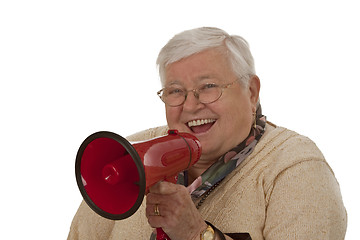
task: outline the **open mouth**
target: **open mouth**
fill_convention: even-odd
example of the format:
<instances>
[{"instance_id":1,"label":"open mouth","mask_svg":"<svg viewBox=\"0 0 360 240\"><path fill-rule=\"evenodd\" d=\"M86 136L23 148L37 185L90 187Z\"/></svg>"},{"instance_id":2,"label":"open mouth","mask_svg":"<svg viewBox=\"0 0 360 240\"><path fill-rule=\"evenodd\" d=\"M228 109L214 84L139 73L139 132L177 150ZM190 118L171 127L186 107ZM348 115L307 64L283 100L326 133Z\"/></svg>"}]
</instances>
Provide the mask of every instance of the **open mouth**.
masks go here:
<instances>
[{"instance_id":1,"label":"open mouth","mask_svg":"<svg viewBox=\"0 0 360 240\"><path fill-rule=\"evenodd\" d=\"M192 132L197 133L203 133L209 130L213 125L216 121L215 119L201 119L197 120L193 120L188 122L187 125L191 130Z\"/></svg>"}]
</instances>

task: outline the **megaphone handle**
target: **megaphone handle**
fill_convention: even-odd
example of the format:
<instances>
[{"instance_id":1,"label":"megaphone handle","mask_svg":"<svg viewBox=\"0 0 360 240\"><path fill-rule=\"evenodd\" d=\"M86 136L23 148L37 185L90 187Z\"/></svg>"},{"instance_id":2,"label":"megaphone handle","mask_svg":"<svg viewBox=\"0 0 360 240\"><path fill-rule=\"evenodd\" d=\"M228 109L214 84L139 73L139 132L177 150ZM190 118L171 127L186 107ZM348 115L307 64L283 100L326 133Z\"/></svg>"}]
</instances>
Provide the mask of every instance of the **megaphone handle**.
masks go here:
<instances>
[{"instance_id":1,"label":"megaphone handle","mask_svg":"<svg viewBox=\"0 0 360 240\"><path fill-rule=\"evenodd\" d=\"M159 240L170 240L170 239L167 235L163 230L162 228L157 228L156 231L157 231L157 235L156 239Z\"/></svg>"},{"instance_id":2,"label":"megaphone handle","mask_svg":"<svg viewBox=\"0 0 360 240\"><path fill-rule=\"evenodd\" d=\"M162 228L157 228L156 231L157 231L157 235L156 239L159 240L171 240L163 230ZM170 182L175 184L177 181L177 175L173 175L175 176L171 176L165 179L165 181Z\"/></svg>"}]
</instances>

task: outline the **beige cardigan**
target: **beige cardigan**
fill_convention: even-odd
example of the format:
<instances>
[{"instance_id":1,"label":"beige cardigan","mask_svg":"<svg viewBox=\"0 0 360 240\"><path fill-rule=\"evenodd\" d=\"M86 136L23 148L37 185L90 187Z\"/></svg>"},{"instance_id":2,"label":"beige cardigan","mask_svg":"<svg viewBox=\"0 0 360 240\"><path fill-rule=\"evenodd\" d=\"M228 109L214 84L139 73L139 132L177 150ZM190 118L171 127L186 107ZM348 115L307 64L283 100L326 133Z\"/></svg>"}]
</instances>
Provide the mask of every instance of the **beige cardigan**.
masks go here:
<instances>
[{"instance_id":1,"label":"beige cardigan","mask_svg":"<svg viewBox=\"0 0 360 240\"><path fill-rule=\"evenodd\" d=\"M347 214L343 204L339 186L332 170L315 144L307 138L287 129L268 124L266 132L250 156L236 169L212 192L199 209L204 219L210 222L225 233L249 232L253 240L262 240L317 239L321 240L328 239L344 239L347 223ZM84 239L95 240L135 239L148 240L152 231L147 222L144 211L144 203L134 215L127 219L119 221L105 219L93 212L86 204L82 202L73 220L68 240ZM166 134L166 127L160 127L138 133L128 138L131 141L144 140Z\"/></svg>"}]
</instances>

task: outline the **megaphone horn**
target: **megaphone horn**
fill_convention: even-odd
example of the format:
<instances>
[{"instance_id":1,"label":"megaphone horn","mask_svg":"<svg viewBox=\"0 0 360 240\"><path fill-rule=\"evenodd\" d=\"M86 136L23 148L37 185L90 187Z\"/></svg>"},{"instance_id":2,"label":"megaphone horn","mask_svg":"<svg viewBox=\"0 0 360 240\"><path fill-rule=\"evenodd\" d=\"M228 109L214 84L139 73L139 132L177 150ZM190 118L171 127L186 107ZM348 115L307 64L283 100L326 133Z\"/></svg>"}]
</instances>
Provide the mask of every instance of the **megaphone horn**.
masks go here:
<instances>
[{"instance_id":1,"label":"megaphone horn","mask_svg":"<svg viewBox=\"0 0 360 240\"><path fill-rule=\"evenodd\" d=\"M189 168L198 161L201 155L201 146L199 140L193 135L186 133L180 133L176 130L169 130L168 135L133 144L129 142L124 138L119 135L112 132L103 131L95 133L86 138L79 148L76 158L76 163L75 170L77 183L81 193L85 201L93 211L106 218L116 220L124 219L135 213L142 203L144 196L148 191L151 186L160 181L165 180L175 182L178 173Z\"/></svg>"}]
</instances>

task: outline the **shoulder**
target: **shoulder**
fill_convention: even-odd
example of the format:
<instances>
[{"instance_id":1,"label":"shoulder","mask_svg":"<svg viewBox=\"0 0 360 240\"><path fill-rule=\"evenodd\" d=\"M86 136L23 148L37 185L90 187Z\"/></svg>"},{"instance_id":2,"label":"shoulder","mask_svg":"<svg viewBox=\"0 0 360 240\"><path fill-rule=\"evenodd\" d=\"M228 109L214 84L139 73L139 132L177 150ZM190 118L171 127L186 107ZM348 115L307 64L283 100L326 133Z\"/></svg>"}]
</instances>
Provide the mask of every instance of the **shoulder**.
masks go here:
<instances>
[{"instance_id":1,"label":"shoulder","mask_svg":"<svg viewBox=\"0 0 360 240\"><path fill-rule=\"evenodd\" d=\"M251 176L258 181L262 182L265 193L271 190L279 176L287 172L295 174L298 172L302 172L306 168L309 174L316 174L319 165L322 166L322 170L327 172L334 177L334 174L317 145L309 138L287 128L276 126L273 124L267 124L265 133L256 146L252 154L239 166L240 168L232 175L236 178L240 178L240 180L246 176Z\"/></svg>"},{"instance_id":2,"label":"shoulder","mask_svg":"<svg viewBox=\"0 0 360 240\"><path fill-rule=\"evenodd\" d=\"M306 161L319 161L326 162L324 157L322 153L315 143L311 139L296 132L283 127L276 126L272 124L268 124L267 129L263 137L259 142L254 151L254 157L259 161L263 161L267 162L275 167L284 168L288 167L295 164Z\"/></svg>"},{"instance_id":3,"label":"shoulder","mask_svg":"<svg viewBox=\"0 0 360 240\"><path fill-rule=\"evenodd\" d=\"M68 235L68 240L89 239L108 239L111 234L115 221L104 218L97 214L82 200L81 204L76 213L71 224L70 231Z\"/></svg>"},{"instance_id":4,"label":"shoulder","mask_svg":"<svg viewBox=\"0 0 360 240\"><path fill-rule=\"evenodd\" d=\"M275 185L282 179L288 182L297 181L301 182L305 184L309 178L314 185L322 178L327 178L327 183L337 187L338 184L333 171L327 162L321 151L311 139L296 132L282 127L274 126L269 126L268 131L259 142L254 151L254 155L248 164L258 170L259 176L257 176L263 180L264 191L270 193Z\"/></svg>"},{"instance_id":5,"label":"shoulder","mask_svg":"<svg viewBox=\"0 0 360 240\"><path fill-rule=\"evenodd\" d=\"M140 131L127 137L127 140L132 141L143 141L148 140L153 138L162 136L166 135L168 130L169 130L168 126L158 126L160 127L156 127Z\"/></svg>"}]
</instances>

